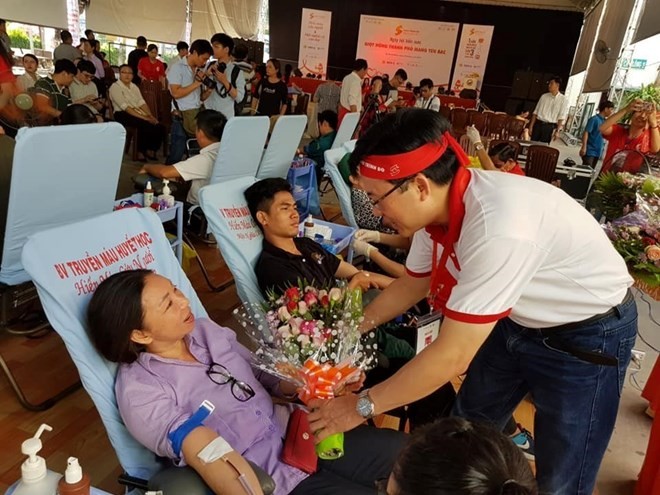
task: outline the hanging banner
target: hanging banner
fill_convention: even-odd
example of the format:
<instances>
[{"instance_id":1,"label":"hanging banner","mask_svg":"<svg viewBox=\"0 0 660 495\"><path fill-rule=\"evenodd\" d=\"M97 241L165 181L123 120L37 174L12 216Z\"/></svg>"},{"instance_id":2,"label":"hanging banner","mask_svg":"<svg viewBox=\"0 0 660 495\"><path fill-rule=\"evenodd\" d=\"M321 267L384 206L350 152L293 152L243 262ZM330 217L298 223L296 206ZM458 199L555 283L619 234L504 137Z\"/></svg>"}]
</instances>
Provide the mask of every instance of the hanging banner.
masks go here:
<instances>
[{"instance_id":1,"label":"hanging banner","mask_svg":"<svg viewBox=\"0 0 660 495\"><path fill-rule=\"evenodd\" d=\"M367 59L369 67L368 76L388 74L391 78L399 67L407 71L409 81L417 86L422 78L431 78L435 85L448 86L459 24L455 23L361 15L357 52L357 58Z\"/></svg>"},{"instance_id":2,"label":"hanging banner","mask_svg":"<svg viewBox=\"0 0 660 495\"><path fill-rule=\"evenodd\" d=\"M305 77L311 73L316 77L321 76L324 80L326 77L332 12L327 11L303 8L302 13L301 29L298 66Z\"/></svg>"},{"instance_id":3,"label":"hanging banner","mask_svg":"<svg viewBox=\"0 0 660 495\"><path fill-rule=\"evenodd\" d=\"M468 89L480 91L484 76L494 29L494 26L463 24L462 33L459 44L457 58L453 77L452 90L457 94L464 89Z\"/></svg>"}]
</instances>

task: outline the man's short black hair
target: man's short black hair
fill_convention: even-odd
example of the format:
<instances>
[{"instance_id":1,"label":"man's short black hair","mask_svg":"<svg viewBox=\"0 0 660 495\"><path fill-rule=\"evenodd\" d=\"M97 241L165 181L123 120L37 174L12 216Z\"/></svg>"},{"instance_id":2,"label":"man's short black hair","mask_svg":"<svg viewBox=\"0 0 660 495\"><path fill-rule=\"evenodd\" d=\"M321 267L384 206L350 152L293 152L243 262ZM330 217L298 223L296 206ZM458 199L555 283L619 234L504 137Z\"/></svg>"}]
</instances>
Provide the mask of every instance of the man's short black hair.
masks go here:
<instances>
[{"instance_id":1,"label":"man's short black hair","mask_svg":"<svg viewBox=\"0 0 660 495\"><path fill-rule=\"evenodd\" d=\"M558 75L554 75L548 79L548 83L555 81L560 87L562 85L563 81L563 79Z\"/></svg>"},{"instance_id":2,"label":"man's short black hair","mask_svg":"<svg viewBox=\"0 0 660 495\"><path fill-rule=\"evenodd\" d=\"M215 142L221 141L225 125L226 125L227 121L226 117L220 112L208 109L199 112L196 118L197 128L205 134L207 138Z\"/></svg>"},{"instance_id":3,"label":"man's short black hair","mask_svg":"<svg viewBox=\"0 0 660 495\"><path fill-rule=\"evenodd\" d=\"M138 36L136 41L138 47L146 47L147 43L147 39L143 36Z\"/></svg>"},{"instance_id":4,"label":"man's short black hair","mask_svg":"<svg viewBox=\"0 0 660 495\"><path fill-rule=\"evenodd\" d=\"M183 41L179 41L176 45L176 47L177 51L186 50L190 49L189 48L189 46L187 42Z\"/></svg>"},{"instance_id":5,"label":"man's short black hair","mask_svg":"<svg viewBox=\"0 0 660 495\"><path fill-rule=\"evenodd\" d=\"M207 54L212 55L213 51L211 43L207 40L203 39L197 39L190 45L189 52L191 53L195 52L198 55L202 55Z\"/></svg>"},{"instance_id":6,"label":"man's short black hair","mask_svg":"<svg viewBox=\"0 0 660 495\"><path fill-rule=\"evenodd\" d=\"M430 110L415 108L401 109L394 114L387 115L382 121L371 126L365 134L357 143L349 161L352 176L358 176L360 162L367 156L375 154L382 155L392 155L414 150L427 143L442 140L444 135L451 127L448 121L438 112ZM459 163L452 149L448 148L446 152L435 162L431 164L421 173L437 184L444 185L451 181L459 167Z\"/></svg>"},{"instance_id":7,"label":"man's short black hair","mask_svg":"<svg viewBox=\"0 0 660 495\"><path fill-rule=\"evenodd\" d=\"M65 30L64 30L60 32L60 37L63 43L67 41L72 40L72 35L69 31Z\"/></svg>"},{"instance_id":8,"label":"man's short black hair","mask_svg":"<svg viewBox=\"0 0 660 495\"><path fill-rule=\"evenodd\" d=\"M65 59L60 59L55 62L54 70L54 74L58 74L64 72L75 76L77 74L78 70L75 64L71 60Z\"/></svg>"},{"instance_id":9,"label":"man's short black hair","mask_svg":"<svg viewBox=\"0 0 660 495\"><path fill-rule=\"evenodd\" d=\"M613 102L608 100L607 100L600 103L598 108L599 112L602 112L608 108L614 108L615 106Z\"/></svg>"},{"instance_id":10,"label":"man's short black hair","mask_svg":"<svg viewBox=\"0 0 660 495\"><path fill-rule=\"evenodd\" d=\"M245 60L247 58L249 51L247 45L243 44L239 44L235 46L233 53L234 58L239 61Z\"/></svg>"},{"instance_id":11,"label":"man's short black hair","mask_svg":"<svg viewBox=\"0 0 660 495\"><path fill-rule=\"evenodd\" d=\"M324 110L318 114L318 120L319 124L326 122L333 130L337 130L338 124L338 117L337 113L331 110Z\"/></svg>"},{"instance_id":12,"label":"man's short black hair","mask_svg":"<svg viewBox=\"0 0 660 495\"><path fill-rule=\"evenodd\" d=\"M430 89L431 89L435 86L434 85L433 81L429 78L425 78L421 80L419 84L419 88L426 87Z\"/></svg>"},{"instance_id":13,"label":"man's short black hair","mask_svg":"<svg viewBox=\"0 0 660 495\"><path fill-rule=\"evenodd\" d=\"M211 40L211 44L218 43L225 47L229 49L229 55L233 52L235 44L233 39L228 35L224 33L217 33L212 36Z\"/></svg>"},{"instance_id":14,"label":"man's short black hair","mask_svg":"<svg viewBox=\"0 0 660 495\"><path fill-rule=\"evenodd\" d=\"M263 229L257 218L258 211L269 212L276 194L280 192L292 192L291 186L287 180L280 178L269 178L260 180L249 187L244 193L248 208L256 224L262 231Z\"/></svg>"},{"instance_id":15,"label":"man's short black hair","mask_svg":"<svg viewBox=\"0 0 660 495\"><path fill-rule=\"evenodd\" d=\"M368 68L368 64L366 60L364 59L356 59L353 65L353 70L356 71L365 70Z\"/></svg>"},{"instance_id":16,"label":"man's short black hair","mask_svg":"<svg viewBox=\"0 0 660 495\"><path fill-rule=\"evenodd\" d=\"M83 59L78 62L77 67L77 71L80 72L86 72L90 74L94 75L96 71L96 69L94 65L91 61Z\"/></svg>"},{"instance_id":17,"label":"man's short black hair","mask_svg":"<svg viewBox=\"0 0 660 495\"><path fill-rule=\"evenodd\" d=\"M6 20L4 19L0 19L0 25L4 25L6 24Z\"/></svg>"},{"instance_id":18,"label":"man's short black hair","mask_svg":"<svg viewBox=\"0 0 660 495\"><path fill-rule=\"evenodd\" d=\"M89 37L90 33L93 35L94 33L92 29L87 29L84 31L85 35Z\"/></svg>"},{"instance_id":19,"label":"man's short black hair","mask_svg":"<svg viewBox=\"0 0 660 495\"><path fill-rule=\"evenodd\" d=\"M406 71L403 69L401 68L397 70L394 75L399 77L400 78L404 81L406 81L408 80L408 76Z\"/></svg>"},{"instance_id":20,"label":"man's short black hair","mask_svg":"<svg viewBox=\"0 0 660 495\"><path fill-rule=\"evenodd\" d=\"M517 157L517 148L506 142L502 142L497 144L488 150L489 157L494 157L501 161L505 163L510 160L516 161Z\"/></svg>"}]
</instances>

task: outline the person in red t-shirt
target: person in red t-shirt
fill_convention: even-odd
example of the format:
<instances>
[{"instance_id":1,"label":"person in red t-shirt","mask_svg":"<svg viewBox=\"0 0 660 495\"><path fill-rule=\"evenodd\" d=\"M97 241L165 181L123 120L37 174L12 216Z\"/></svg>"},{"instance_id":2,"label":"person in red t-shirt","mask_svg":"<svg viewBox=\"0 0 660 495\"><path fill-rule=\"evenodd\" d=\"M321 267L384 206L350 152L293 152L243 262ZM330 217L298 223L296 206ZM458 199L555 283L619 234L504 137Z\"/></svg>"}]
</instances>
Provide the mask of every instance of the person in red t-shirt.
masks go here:
<instances>
[{"instance_id":1,"label":"person in red t-shirt","mask_svg":"<svg viewBox=\"0 0 660 495\"><path fill-rule=\"evenodd\" d=\"M0 109L7 105L12 95L14 94L15 90L16 79L12 71L13 61L12 57L7 51L2 43L0 43Z\"/></svg>"},{"instance_id":2,"label":"person in red t-shirt","mask_svg":"<svg viewBox=\"0 0 660 495\"><path fill-rule=\"evenodd\" d=\"M165 68L163 63L157 59L158 53L158 47L154 44L150 44L147 48L148 57L141 58L138 63L138 74L141 79L164 82L165 74Z\"/></svg>"},{"instance_id":3,"label":"person in red t-shirt","mask_svg":"<svg viewBox=\"0 0 660 495\"><path fill-rule=\"evenodd\" d=\"M508 143L500 143L492 147L486 152L485 148L481 141L481 137L477 129L473 126L467 127L467 135L470 141L474 146L478 158L484 170L494 170L525 176L525 172L521 169L516 160L517 157L516 148Z\"/></svg>"},{"instance_id":4,"label":"person in red t-shirt","mask_svg":"<svg viewBox=\"0 0 660 495\"><path fill-rule=\"evenodd\" d=\"M627 106L611 116L599 127L604 138L609 142L601 173L608 172L612 166L612 157L618 152L624 150L636 150L642 153L658 153L660 149L660 136L657 119L657 109L655 104L636 99ZM626 163L625 171L636 173L641 165L641 159L638 163ZM629 129L618 123L623 117L632 112Z\"/></svg>"}]
</instances>

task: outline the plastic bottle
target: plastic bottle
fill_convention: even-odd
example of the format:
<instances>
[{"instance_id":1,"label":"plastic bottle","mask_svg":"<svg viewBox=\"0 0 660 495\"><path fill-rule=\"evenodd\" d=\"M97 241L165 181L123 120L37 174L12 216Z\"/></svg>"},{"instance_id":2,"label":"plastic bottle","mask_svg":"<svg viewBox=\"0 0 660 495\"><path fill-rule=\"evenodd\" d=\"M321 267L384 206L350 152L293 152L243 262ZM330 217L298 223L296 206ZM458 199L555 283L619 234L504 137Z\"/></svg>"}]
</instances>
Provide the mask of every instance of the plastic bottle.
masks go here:
<instances>
[{"instance_id":1,"label":"plastic bottle","mask_svg":"<svg viewBox=\"0 0 660 495\"><path fill-rule=\"evenodd\" d=\"M315 235L315 226L312 215L310 214L309 214L304 223L303 230L303 236L309 238L314 239Z\"/></svg>"},{"instance_id":2,"label":"plastic bottle","mask_svg":"<svg viewBox=\"0 0 660 495\"><path fill-rule=\"evenodd\" d=\"M171 195L171 191L169 187L169 179L163 179L163 183L162 194L158 197L158 201L159 205L165 203L167 208L175 206L175 198Z\"/></svg>"},{"instance_id":3,"label":"plastic bottle","mask_svg":"<svg viewBox=\"0 0 660 495\"><path fill-rule=\"evenodd\" d=\"M69 457L67 461L67 466L64 477L59 481L58 488L58 495L90 495L91 485L90 479L88 475L83 473L77 458L73 457Z\"/></svg>"},{"instance_id":4,"label":"plastic bottle","mask_svg":"<svg viewBox=\"0 0 660 495\"><path fill-rule=\"evenodd\" d=\"M154 201L154 192L151 183L151 181L147 181L147 183L143 193L143 206L146 207L151 207L151 206Z\"/></svg>"},{"instance_id":5,"label":"plastic bottle","mask_svg":"<svg viewBox=\"0 0 660 495\"><path fill-rule=\"evenodd\" d=\"M40 437L44 430L52 431L52 427L46 424L42 424L37 431L35 435L22 443L21 452L29 457L21 466L21 480L13 493L16 495L56 495L59 481L61 477L60 474L47 470L45 459L36 455L42 448L42 443Z\"/></svg>"}]
</instances>

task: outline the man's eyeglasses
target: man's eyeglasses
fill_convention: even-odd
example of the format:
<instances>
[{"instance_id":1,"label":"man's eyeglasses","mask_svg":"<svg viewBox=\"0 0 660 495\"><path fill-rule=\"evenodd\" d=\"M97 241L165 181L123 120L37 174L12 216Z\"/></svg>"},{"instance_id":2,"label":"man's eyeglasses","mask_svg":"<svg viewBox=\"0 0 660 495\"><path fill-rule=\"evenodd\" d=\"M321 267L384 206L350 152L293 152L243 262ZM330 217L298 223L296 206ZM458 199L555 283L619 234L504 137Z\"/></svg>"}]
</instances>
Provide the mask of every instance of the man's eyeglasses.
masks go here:
<instances>
[{"instance_id":1,"label":"man's eyeglasses","mask_svg":"<svg viewBox=\"0 0 660 495\"><path fill-rule=\"evenodd\" d=\"M216 384L222 385L230 383L233 396L240 402L246 402L255 396L255 391L250 385L242 381L237 380L229 371L226 367L218 363L212 362L206 372L208 377Z\"/></svg>"},{"instance_id":2,"label":"man's eyeglasses","mask_svg":"<svg viewBox=\"0 0 660 495\"><path fill-rule=\"evenodd\" d=\"M372 207L375 207L385 199L399 189L410 180L408 179L404 179L406 180L401 181L393 187L386 193L375 200L370 200Z\"/></svg>"}]
</instances>

